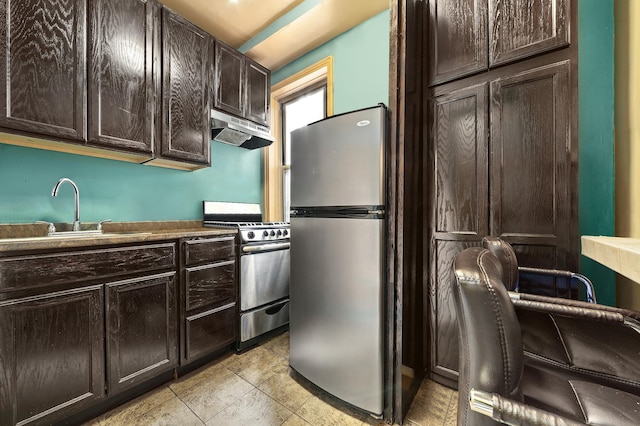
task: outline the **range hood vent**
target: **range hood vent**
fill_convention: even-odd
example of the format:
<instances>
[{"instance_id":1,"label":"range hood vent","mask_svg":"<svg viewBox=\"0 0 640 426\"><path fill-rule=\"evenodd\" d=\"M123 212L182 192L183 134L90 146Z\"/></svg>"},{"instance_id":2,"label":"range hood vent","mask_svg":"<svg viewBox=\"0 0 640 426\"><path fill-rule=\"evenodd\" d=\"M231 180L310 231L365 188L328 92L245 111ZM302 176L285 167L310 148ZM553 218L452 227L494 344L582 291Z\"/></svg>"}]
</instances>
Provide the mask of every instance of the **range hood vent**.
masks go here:
<instances>
[{"instance_id":1,"label":"range hood vent","mask_svg":"<svg viewBox=\"0 0 640 426\"><path fill-rule=\"evenodd\" d=\"M254 149L264 147L270 145L274 139L270 134L269 129L246 120L241 119L217 110L211 110L211 134L212 140L248 149Z\"/></svg>"}]
</instances>

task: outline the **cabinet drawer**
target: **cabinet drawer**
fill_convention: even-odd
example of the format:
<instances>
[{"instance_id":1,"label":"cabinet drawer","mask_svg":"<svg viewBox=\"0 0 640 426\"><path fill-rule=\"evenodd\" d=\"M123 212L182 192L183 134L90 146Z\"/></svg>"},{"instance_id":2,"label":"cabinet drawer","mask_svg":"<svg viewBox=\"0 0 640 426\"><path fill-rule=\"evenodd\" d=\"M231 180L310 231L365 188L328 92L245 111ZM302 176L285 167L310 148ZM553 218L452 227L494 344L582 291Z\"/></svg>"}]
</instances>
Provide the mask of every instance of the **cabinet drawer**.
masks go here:
<instances>
[{"instance_id":1,"label":"cabinet drawer","mask_svg":"<svg viewBox=\"0 0 640 426\"><path fill-rule=\"evenodd\" d=\"M0 291L5 291L65 284L80 281L86 281L108 277L114 277L169 268L175 268L175 243L162 243L149 245L88 250L16 257L0 259Z\"/></svg>"},{"instance_id":2,"label":"cabinet drawer","mask_svg":"<svg viewBox=\"0 0 640 426\"><path fill-rule=\"evenodd\" d=\"M217 305L226 304L235 302L236 298L235 283L235 260L226 261L198 267L186 268L185 290L186 288L186 309L190 310L208 305Z\"/></svg>"},{"instance_id":3,"label":"cabinet drawer","mask_svg":"<svg viewBox=\"0 0 640 426\"><path fill-rule=\"evenodd\" d=\"M235 257L235 236L227 236L219 238L185 241L185 264L188 266L205 262L228 260Z\"/></svg>"},{"instance_id":4,"label":"cabinet drawer","mask_svg":"<svg viewBox=\"0 0 640 426\"><path fill-rule=\"evenodd\" d=\"M189 362L208 354L229 344L235 341L235 302L227 305L195 315L186 317L185 345L184 362Z\"/></svg>"}]
</instances>

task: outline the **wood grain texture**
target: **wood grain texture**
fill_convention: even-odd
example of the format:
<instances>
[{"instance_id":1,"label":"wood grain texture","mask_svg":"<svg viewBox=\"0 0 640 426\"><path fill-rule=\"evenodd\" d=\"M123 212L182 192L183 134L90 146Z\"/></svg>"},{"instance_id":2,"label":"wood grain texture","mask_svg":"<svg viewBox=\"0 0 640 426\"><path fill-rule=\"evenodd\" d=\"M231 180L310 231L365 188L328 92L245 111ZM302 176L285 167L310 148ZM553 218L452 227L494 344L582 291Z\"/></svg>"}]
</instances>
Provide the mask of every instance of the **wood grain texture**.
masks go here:
<instances>
[{"instance_id":1,"label":"wood grain texture","mask_svg":"<svg viewBox=\"0 0 640 426\"><path fill-rule=\"evenodd\" d=\"M153 66L159 64L159 46L154 45L154 27L159 24L159 10L155 1L139 0L98 0L89 2L89 41L90 51L88 68L89 74L88 103L90 142L102 146L153 154L153 128L155 121L155 95L153 77Z\"/></svg>"},{"instance_id":2,"label":"wood grain texture","mask_svg":"<svg viewBox=\"0 0 640 426\"><path fill-rule=\"evenodd\" d=\"M429 53L430 61L429 84L437 84L487 69L488 64L487 27L487 1L467 0L430 0L429 43Z\"/></svg>"},{"instance_id":3,"label":"wood grain texture","mask_svg":"<svg viewBox=\"0 0 640 426\"><path fill-rule=\"evenodd\" d=\"M244 65L245 59L243 55L231 47L216 39L215 46L215 89L214 104L216 108L241 117L245 116L245 100L246 92L245 90L246 78L245 74L247 70Z\"/></svg>"},{"instance_id":4,"label":"wood grain texture","mask_svg":"<svg viewBox=\"0 0 640 426\"><path fill-rule=\"evenodd\" d=\"M431 286L429 294L430 298L431 334L431 362L430 369L434 380L438 381L438 375L457 382L459 360L458 323L452 291L455 278L452 269L453 260L457 254L469 247L480 246L480 241L463 242L453 241L433 241L433 250L438 263L432 264L432 278L437 284Z\"/></svg>"},{"instance_id":5,"label":"wood grain texture","mask_svg":"<svg viewBox=\"0 0 640 426\"><path fill-rule=\"evenodd\" d=\"M570 227L570 195L571 190L570 167L571 143L567 103L569 96L569 62L562 62L538 68L512 76L497 79L491 83L492 163L492 183L491 196L492 216L491 231L492 235L508 237L513 242L543 243L552 244L567 240ZM568 253L557 253L559 262L563 263Z\"/></svg>"},{"instance_id":6,"label":"wood grain texture","mask_svg":"<svg viewBox=\"0 0 640 426\"><path fill-rule=\"evenodd\" d=\"M488 230L487 192L488 188L488 155L487 102L488 90L487 85L478 85L438 97L434 101L433 147L436 151L434 176L435 182L435 228L434 232L480 237L486 234Z\"/></svg>"},{"instance_id":7,"label":"wood grain texture","mask_svg":"<svg viewBox=\"0 0 640 426\"><path fill-rule=\"evenodd\" d=\"M0 424L6 425L23 424L51 424L85 408L104 396L104 362L103 287L99 285L68 291L52 293L0 303Z\"/></svg>"},{"instance_id":8,"label":"wood grain texture","mask_svg":"<svg viewBox=\"0 0 640 426\"><path fill-rule=\"evenodd\" d=\"M177 365L178 353L177 307L175 271L106 284L106 351L108 394L113 395L171 368Z\"/></svg>"},{"instance_id":9,"label":"wood grain texture","mask_svg":"<svg viewBox=\"0 0 640 426\"><path fill-rule=\"evenodd\" d=\"M167 268L175 268L176 264L175 243L160 243L156 244L101 249L58 252L48 254L0 258L0 300L14 296L12 292L29 289L36 292L42 292L43 288L67 285L73 285L77 282L109 278Z\"/></svg>"},{"instance_id":10,"label":"wood grain texture","mask_svg":"<svg viewBox=\"0 0 640 426\"><path fill-rule=\"evenodd\" d=\"M185 241L183 246L184 252L185 265L190 266L204 263L229 260L235 258L235 236L227 236L219 238L196 239Z\"/></svg>"},{"instance_id":11,"label":"wood grain texture","mask_svg":"<svg viewBox=\"0 0 640 426\"><path fill-rule=\"evenodd\" d=\"M489 53L491 66L501 64L565 46L569 43L569 16L570 0L489 0Z\"/></svg>"},{"instance_id":12,"label":"wood grain texture","mask_svg":"<svg viewBox=\"0 0 640 426\"><path fill-rule=\"evenodd\" d=\"M0 8L0 126L8 128L81 141L86 140L85 126L86 108L85 52L86 0L1 0Z\"/></svg>"},{"instance_id":13,"label":"wood grain texture","mask_svg":"<svg viewBox=\"0 0 640 426\"><path fill-rule=\"evenodd\" d=\"M268 127L270 120L270 71L256 62L248 58L245 58L246 74L246 108L245 117L250 120L259 123Z\"/></svg>"},{"instance_id":14,"label":"wood grain texture","mask_svg":"<svg viewBox=\"0 0 640 426\"><path fill-rule=\"evenodd\" d=\"M213 58L213 42L211 36L188 21L164 7L162 11L163 77L162 83L163 111L163 125L160 157L200 164L210 165L210 75Z\"/></svg>"},{"instance_id":15,"label":"wood grain texture","mask_svg":"<svg viewBox=\"0 0 640 426\"><path fill-rule=\"evenodd\" d=\"M185 351L184 362L187 363L213 352L235 341L236 337L235 331L236 329L236 313L235 304L229 304L198 314L185 317L186 324L185 329Z\"/></svg>"},{"instance_id":16,"label":"wood grain texture","mask_svg":"<svg viewBox=\"0 0 640 426\"><path fill-rule=\"evenodd\" d=\"M235 280L236 261L234 260L196 267L186 268L185 275L186 309L191 310L206 306L217 306L235 302L237 299Z\"/></svg>"}]
</instances>

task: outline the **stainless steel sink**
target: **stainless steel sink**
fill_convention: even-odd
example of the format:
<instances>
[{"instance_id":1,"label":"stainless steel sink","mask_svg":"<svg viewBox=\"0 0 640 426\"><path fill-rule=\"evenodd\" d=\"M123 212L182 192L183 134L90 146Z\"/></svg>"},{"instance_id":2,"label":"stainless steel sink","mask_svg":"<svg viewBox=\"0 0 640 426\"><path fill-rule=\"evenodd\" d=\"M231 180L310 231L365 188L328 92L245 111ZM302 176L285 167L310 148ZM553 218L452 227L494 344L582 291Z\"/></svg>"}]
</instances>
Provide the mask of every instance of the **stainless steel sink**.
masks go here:
<instances>
[{"instance_id":1,"label":"stainless steel sink","mask_svg":"<svg viewBox=\"0 0 640 426\"><path fill-rule=\"evenodd\" d=\"M129 236L136 235L150 235L150 232L129 232L107 233L96 230L89 230L85 231L64 231L52 233L46 236L28 237L10 238L0 239L0 243L19 242L30 242L45 241L55 239L67 239L71 240L75 239L94 238L108 238Z\"/></svg>"}]
</instances>

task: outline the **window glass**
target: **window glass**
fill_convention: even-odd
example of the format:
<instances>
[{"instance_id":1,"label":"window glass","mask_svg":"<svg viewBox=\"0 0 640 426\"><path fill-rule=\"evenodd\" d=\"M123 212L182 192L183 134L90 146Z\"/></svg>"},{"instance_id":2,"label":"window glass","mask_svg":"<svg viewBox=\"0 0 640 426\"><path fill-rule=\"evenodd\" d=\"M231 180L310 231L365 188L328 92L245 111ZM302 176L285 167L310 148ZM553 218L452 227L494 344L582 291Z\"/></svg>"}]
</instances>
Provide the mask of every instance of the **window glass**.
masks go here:
<instances>
[{"instance_id":1,"label":"window glass","mask_svg":"<svg viewBox=\"0 0 640 426\"><path fill-rule=\"evenodd\" d=\"M320 120L326 117L326 85L312 89L294 97L282 104L283 154L282 162L283 202L284 220L288 222L290 219L289 213L290 207L290 176L291 154L291 132L310 123Z\"/></svg>"}]
</instances>

